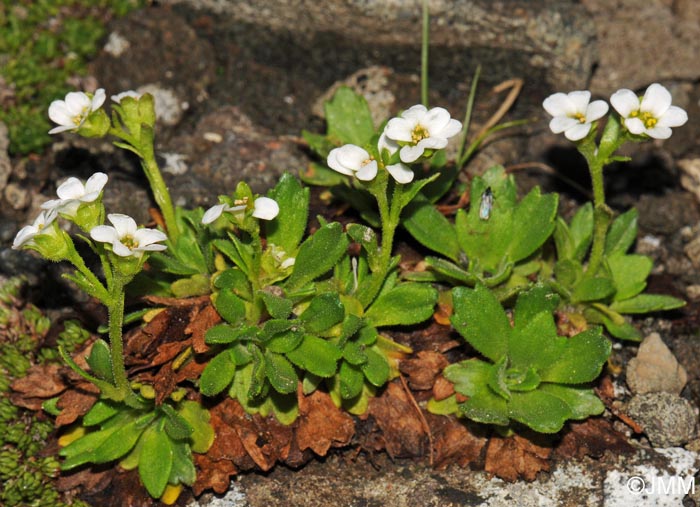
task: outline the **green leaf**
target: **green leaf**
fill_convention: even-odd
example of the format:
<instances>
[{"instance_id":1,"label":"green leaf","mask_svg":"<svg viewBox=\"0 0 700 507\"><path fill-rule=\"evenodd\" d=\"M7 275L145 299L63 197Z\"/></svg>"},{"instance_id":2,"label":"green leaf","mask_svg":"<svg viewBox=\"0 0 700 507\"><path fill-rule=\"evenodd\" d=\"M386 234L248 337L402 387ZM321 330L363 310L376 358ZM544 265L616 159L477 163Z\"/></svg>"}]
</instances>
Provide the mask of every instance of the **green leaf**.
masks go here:
<instances>
[{"instance_id":1,"label":"green leaf","mask_svg":"<svg viewBox=\"0 0 700 507\"><path fill-rule=\"evenodd\" d=\"M198 402L186 400L180 403L177 411L189 424L193 429L191 437L191 447L193 452L204 453L210 448L214 440L215 436L214 430L210 423L210 415L209 411L203 408Z\"/></svg>"},{"instance_id":2,"label":"green leaf","mask_svg":"<svg viewBox=\"0 0 700 507\"><path fill-rule=\"evenodd\" d=\"M459 258L460 249L457 239L457 235L454 225L447 220L426 197L419 194L412 202L407 205L403 212L401 224L420 244L455 261Z\"/></svg>"},{"instance_id":3,"label":"green leaf","mask_svg":"<svg viewBox=\"0 0 700 507\"><path fill-rule=\"evenodd\" d=\"M365 317L367 322L375 327L416 324L424 321L431 317L438 297L437 291L429 285L417 283L401 283L388 291L380 294L366 312Z\"/></svg>"},{"instance_id":4,"label":"green leaf","mask_svg":"<svg viewBox=\"0 0 700 507\"><path fill-rule=\"evenodd\" d=\"M338 89L330 101L326 102L324 106L329 138L338 144L354 144L362 147L369 143L375 132L372 117L368 104L362 95L356 93L348 87L344 86Z\"/></svg>"},{"instance_id":5,"label":"green leaf","mask_svg":"<svg viewBox=\"0 0 700 507\"><path fill-rule=\"evenodd\" d=\"M604 412L605 406L592 389L585 387L578 387L555 384L541 384L539 390L555 396L565 402L569 407L571 411L570 419L581 420L593 415L598 415Z\"/></svg>"},{"instance_id":6,"label":"green leaf","mask_svg":"<svg viewBox=\"0 0 700 507\"><path fill-rule=\"evenodd\" d=\"M549 382L565 384L579 384L593 381L599 374L611 351L611 342L603 336L599 327L595 327L582 332L568 339L560 357L548 367L541 369L540 374L543 382Z\"/></svg>"},{"instance_id":7,"label":"green leaf","mask_svg":"<svg viewBox=\"0 0 700 507\"><path fill-rule=\"evenodd\" d=\"M296 394L283 394L273 391L269 395L269 400L272 411L279 422L284 425L289 425L293 423L298 416L299 411Z\"/></svg>"},{"instance_id":8,"label":"green leaf","mask_svg":"<svg viewBox=\"0 0 700 507\"><path fill-rule=\"evenodd\" d=\"M245 302L231 291L227 289L223 289L217 293L214 302L214 307L223 319L229 323L234 325L238 324L245 319L246 313L246 309Z\"/></svg>"},{"instance_id":9,"label":"green leaf","mask_svg":"<svg viewBox=\"0 0 700 507\"><path fill-rule=\"evenodd\" d=\"M365 350L365 346L359 344L353 341L348 341L345 345L343 349L343 358L350 364L358 366L363 364L367 362L367 356Z\"/></svg>"},{"instance_id":10,"label":"green leaf","mask_svg":"<svg viewBox=\"0 0 700 507\"><path fill-rule=\"evenodd\" d=\"M496 394L486 386L481 389L464 403L459 404L459 412L470 419L481 423L505 426L509 425L508 406L506 400Z\"/></svg>"},{"instance_id":11,"label":"green leaf","mask_svg":"<svg viewBox=\"0 0 700 507\"><path fill-rule=\"evenodd\" d=\"M570 226L570 232L573 243L573 247L572 258L580 262L585 258L585 255L592 241L593 234L594 216L592 204L587 201L576 213L572 219Z\"/></svg>"},{"instance_id":12,"label":"green leaf","mask_svg":"<svg viewBox=\"0 0 700 507\"><path fill-rule=\"evenodd\" d=\"M284 394L288 394L296 391L299 378L298 377L296 371L290 362L282 355L266 350L265 355L265 369L266 375L272 386L277 392Z\"/></svg>"},{"instance_id":13,"label":"green leaf","mask_svg":"<svg viewBox=\"0 0 700 507\"><path fill-rule=\"evenodd\" d=\"M449 261L439 258L430 256L426 256L424 260L427 266L431 268L435 272L452 281L457 282L454 285L464 284L469 286L473 286L478 282L478 278L461 267Z\"/></svg>"},{"instance_id":14,"label":"green leaf","mask_svg":"<svg viewBox=\"0 0 700 507\"><path fill-rule=\"evenodd\" d=\"M576 285L572 294L571 298L573 302L583 302L603 300L613 295L615 291L615 286L610 278L602 277L585 277Z\"/></svg>"},{"instance_id":15,"label":"green leaf","mask_svg":"<svg viewBox=\"0 0 700 507\"><path fill-rule=\"evenodd\" d=\"M160 407L166 416L164 426L164 430L171 439L176 440L189 440L193 433L194 429L188 422L188 421L179 414L168 404L165 403Z\"/></svg>"},{"instance_id":16,"label":"green leaf","mask_svg":"<svg viewBox=\"0 0 700 507\"><path fill-rule=\"evenodd\" d=\"M362 365L361 368L365 376L370 383L377 387L381 387L389 380L391 372L390 366L386 358L381 352L379 348L375 345L365 350L365 354L367 355L367 362Z\"/></svg>"},{"instance_id":17,"label":"green leaf","mask_svg":"<svg viewBox=\"0 0 700 507\"><path fill-rule=\"evenodd\" d=\"M454 312L451 321L456 330L463 336L465 340L484 356L496 362L507 353L508 338L512 332L509 321L501 305L490 290L479 284L473 289L458 287L452 290Z\"/></svg>"},{"instance_id":18,"label":"green leaf","mask_svg":"<svg viewBox=\"0 0 700 507\"><path fill-rule=\"evenodd\" d=\"M361 394L364 382L365 376L361 368L346 361L342 361L339 371L340 391L341 397L344 399L352 399Z\"/></svg>"},{"instance_id":19,"label":"green leaf","mask_svg":"<svg viewBox=\"0 0 700 507\"><path fill-rule=\"evenodd\" d=\"M558 202L558 194L541 195L540 190L537 186L527 194L514 209L512 219L514 226L511 232L508 253L509 261L516 262L529 256L543 244L552 233L554 229Z\"/></svg>"},{"instance_id":20,"label":"green leaf","mask_svg":"<svg viewBox=\"0 0 700 507\"><path fill-rule=\"evenodd\" d=\"M238 337L234 329L229 324L218 324L208 329L205 335L205 342L208 344L227 344L235 341Z\"/></svg>"},{"instance_id":21,"label":"green leaf","mask_svg":"<svg viewBox=\"0 0 700 507\"><path fill-rule=\"evenodd\" d=\"M557 330L552 313L548 312L541 312L533 316L523 324L522 322L513 329L508 342L508 356L512 367L523 371L533 367L537 372L547 368L553 361L558 361L565 347L566 339L557 336Z\"/></svg>"},{"instance_id":22,"label":"green leaf","mask_svg":"<svg viewBox=\"0 0 700 507\"><path fill-rule=\"evenodd\" d=\"M559 398L541 390L513 393L508 405L508 413L509 417L541 433L555 433L561 430L565 421L572 416L572 412L568 404Z\"/></svg>"},{"instance_id":23,"label":"green leaf","mask_svg":"<svg viewBox=\"0 0 700 507\"><path fill-rule=\"evenodd\" d=\"M250 379L250 383L247 395L248 399L252 400L261 396L265 388L265 382L267 370L265 358L263 353L258 346L251 346L250 349L252 357L252 369Z\"/></svg>"},{"instance_id":24,"label":"green leaf","mask_svg":"<svg viewBox=\"0 0 700 507\"><path fill-rule=\"evenodd\" d=\"M190 448L187 444L180 442L171 442L173 450L172 466L168 481L169 484L183 484L191 486L196 479L196 469L195 469Z\"/></svg>"},{"instance_id":25,"label":"green leaf","mask_svg":"<svg viewBox=\"0 0 700 507\"><path fill-rule=\"evenodd\" d=\"M265 344L266 349L272 352L280 353L282 354L287 353L295 349L301 342L304 335L302 329L296 329L294 330L290 329L277 334L276 334L266 341Z\"/></svg>"},{"instance_id":26,"label":"green leaf","mask_svg":"<svg viewBox=\"0 0 700 507\"><path fill-rule=\"evenodd\" d=\"M343 320L345 313L345 309L337 293L333 292L318 295L312 299L309 305L303 313L299 316L299 320L303 322L306 331L312 333L319 333L325 331L339 323Z\"/></svg>"},{"instance_id":27,"label":"green leaf","mask_svg":"<svg viewBox=\"0 0 700 507\"><path fill-rule=\"evenodd\" d=\"M326 135L314 133L306 130L302 130L302 136L308 144L310 149L322 159L326 159L329 152L336 147L334 144L329 141ZM306 182L306 180L302 175L302 180ZM332 171L338 175L340 174L334 171Z\"/></svg>"},{"instance_id":28,"label":"green leaf","mask_svg":"<svg viewBox=\"0 0 700 507\"><path fill-rule=\"evenodd\" d=\"M613 299L615 301L620 301L628 299L640 293L645 289L647 284L646 280L652 269L653 263L650 258L642 255L627 255L620 253L616 253L606 259L611 273L616 290Z\"/></svg>"},{"instance_id":29,"label":"green leaf","mask_svg":"<svg viewBox=\"0 0 700 507\"><path fill-rule=\"evenodd\" d=\"M556 262L554 269L554 274L557 281L565 287L570 288L576 286L583 276L583 267L580 262L574 259L563 259Z\"/></svg>"},{"instance_id":30,"label":"green leaf","mask_svg":"<svg viewBox=\"0 0 700 507\"><path fill-rule=\"evenodd\" d=\"M605 254L609 257L617 253L623 254L627 252L636 239L637 233L637 221L638 217L637 210L632 208L615 219L608 230L605 243Z\"/></svg>"},{"instance_id":31,"label":"green leaf","mask_svg":"<svg viewBox=\"0 0 700 507\"><path fill-rule=\"evenodd\" d=\"M273 319L287 319L291 313L293 308L293 302L290 300L265 290L257 292L263 301L268 312Z\"/></svg>"},{"instance_id":32,"label":"green leaf","mask_svg":"<svg viewBox=\"0 0 700 507\"><path fill-rule=\"evenodd\" d=\"M211 292L210 287L210 280L208 275L198 273L185 278L181 278L177 280L170 285L171 290L176 298L185 298L209 294Z\"/></svg>"},{"instance_id":33,"label":"green leaf","mask_svg":"<svg viewBox=\"0 0 700 507\"><path fill-rule=\"evenodd\" d=\"M514 311L514 328L524 328L532 318L543 312L551 315L557 307L560 301L559 296L548 288L542 285L537 285L532 288L519 294Z\"/></svg>"},{"instance_id":34,"label":"green leaf","mask_svg":"<svg viewBox=\"0 0 700 507\"><path fill-rule=\"evenodd\" d=\"M233 380L236 370L236 365L229 350L224 350L209 361L201 375L199 383L200 392L206 396L213 396L224 390Z\"/></svg>"},{"instance_id":35,"label":"green leaf","mask_svg":"<svg viewBox=\"0 0 700 507\"><path fill-rule=\"evenodd\" d=\"M611 309L619 313L626 314L639 314L676 309L685 306L685 301L675 298L671 296L654 294L640 294L632 298L620 301L613 302L610 306Z\"/></svg>"},{"instance_id":36,"label":"green leaf","mask_svg":"<svg viewBox=\"0 0 700 507\"><path fill-rule=\"evenodd\" d=\"M621 314L604 305L596 302L593 307L585 308L583 313L586 320L591 323L603 324L608 332L613 336L620 339L640 342L642 337L638 330L628 323Z\"/></svg>"},{"instance_id":37,"label":"green leaf","mask_svg":"<svg viewBox=\"0 0 700 507\"><path fill-rule=\"evenodd\" d=\"M300 345L295 349L287 354L287 358L299 367L320 377L327 378L333 376L337 370L337 362L342 355L341 351L333 344L320 338L310 335L305 335Z\"/></svg>"},{"instance_id":38,"label":"green leaf","mask_svg":"<svg viewBox=\"0 0 700 507\"><path fill-rule=\"evenodd\" d=\"M488 386L489 380L493 366L479 359L471 359L447 366L443 371L445 378L454 384L455 391L466 396L473 396L484 388L484 386Z\"/></svg>"},{"instance_id":39,"label":"green leaf","mask_svg":"<svg viewBox=\"0 0 700 507\"><path fill-rule=\"evenodd\" d=\"M99 378L108 382L114 384L114 379L112 371L112 361L109 347L105 341L101 339L97 339L93 344L90 355L86 359L86 361L90 367L91 371Z\"/></svg>"},{"instance_id":40,"label":"green leaf","mask_svg":"<svg viewBox=\"0 0 700 507\"><path fill-rule=\"evenodd\" d=\"M92 452L92 456L89 461L96 463L107 463L115 460L127 454L137 442L145 427L152 422L155 417L154 413L148 413L119 427L113 432L98 446Z\"/></svg>"},{"instance_id":41,"label":"green leaf","mask_svg":"<svg viewBox=\"0 0 700 507\"><path fill-rule=\"evenodd\" d=\"M303 286L331 270L346 252L349 243L347 237L343 232L341 224L336 222L325 225L319 229L302 243L297 255L294 270L287 282L288 288L292 290Z\"/></svg>"},{"instance_id":42,"label":"green leaf","mask_svg":"<svg viewBox=\"0 0 700 507\"><path fill-rule=\"evenodd\" d=\"M103 423L103 422L119 413L121 406L114 403L102 400L98 400L92 407L83 417L83 426L92 426Z\"/></svg>"},{"instance_id":43,"label":"green leaf","mask_svg":"<svg viewBox=\"0 0 700 507\"><path fill-rule=\"evenodd\" d=\"M173 464L173 447L171 442L166 433L158 430L155 426L148 429L143 435L142 448L139 460L139 475L142 482L151 496L158 499L163 493L168 482Z\"/></svg>"},{"instance_id":44,"label":"green leaf","mask_svg":"<svg viewBox=\"0 0 700 507\"><path fill-rule=\"evenodd\" d=\"M229 289L236 295L246 300L252 300L252 291L248 280L245 273L240 268L230 268L217 275L213 282L214 286L219 289Z\"/></svg>"},{"instance_id":45,"label":"green leaf","mask_svg":"<svg viewBox=\"0 0 700 507\"><path fill-rule=\"evenodd\" d=\"M284 173L275 187L268 193L269 197L275 200L279 206L279 214L274 220L266 222L265 226L267 242L282 248L287 255L294 256L305 232L308 218L309 194L309 189L303 187L298 180L289 173Z\"/></svg>"},{"instance_id":46,"label":"green leaf","mask_svg":"<svg viewBox=\"0 0 700 507\"><path fill-rule=\"evenodd\" d=\"M574 257L575 246L573 236L569 227L562 217L557 217L553 237L559 262L566 260L573 259Z\"/></svg>"}]
</instances>

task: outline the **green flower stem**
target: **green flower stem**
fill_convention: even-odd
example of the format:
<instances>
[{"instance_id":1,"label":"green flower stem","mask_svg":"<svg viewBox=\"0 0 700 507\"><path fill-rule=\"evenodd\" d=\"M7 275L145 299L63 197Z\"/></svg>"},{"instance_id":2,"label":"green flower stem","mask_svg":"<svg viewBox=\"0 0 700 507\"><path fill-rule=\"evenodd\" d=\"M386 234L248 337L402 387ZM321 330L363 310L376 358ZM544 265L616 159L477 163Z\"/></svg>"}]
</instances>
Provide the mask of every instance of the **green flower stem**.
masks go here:
<instances>
[{"instance_id":1,"label":"green flower stem","mask_svg":"<svg viewBox=\"0 0 700 507\"><path fill-rule=\"evenodd\" d=\"M428 105L428 74L429 52L429 18L428 0L423 0L422 17L422 33L421 56L421 102L427 109Z\"/></svg>"},{"instance_id":2,"label":"green flower stem","mask_svg":"<svg viewBox=\"0 0 700 507\"><path fill-rule=\"evenodd\" d=\"M67 259L90 284L92 289L90 295L96 298L106 305L111 299L110 293L87 266L81 256L77 252L74 248L70 248L68 254Z\"/></svg>"},{"instance_id":3,"label":"green flower stem","mask_svg":"<svg viewBox=\"0 0 700 507\"><path fill-rule=\"evenodd\" d=\"M174 244L179 236L179 228L175 216L175 212L169 192L156 161L152 144L144 154L143 150L142 166L148 180L156 202L163 216L169 238Z\"/></svg>"},{"instance_id":4,"label":"green flower stem","mask_svg":"<svg viewBox=\"0 0 700 507\"><path fill-rule=\"evenodd\" d=\"M110 301L107 305L109 320L109 337L112 366L112 372L116 388L123 400L129 407L140 408L142 404L130 386L127 376L124 361L123 338L124 303L125 299L125 292L124 287L131 277L126 278L115 269L112 286L110 292Z\"/></svg>"},{"instance_id":5,"label":"green flower stem","mask_svg":"<svg viewBox=\"0 0 700 507\"><path fill-rule=\"evenodd\" d=\"M368 288L362 294L361 301L364 307L368 307L376 297L380 291L388 274L391 265L394 236L399 223L400 214L404 206L402 197L403 191L403 185L395 183L391 203L387 197L388 177L387 172L383 171L372 183L369 189L377 201L382 226L379 265L379 269L372 273L372 280Z\"/></svg>"}]
</instances>

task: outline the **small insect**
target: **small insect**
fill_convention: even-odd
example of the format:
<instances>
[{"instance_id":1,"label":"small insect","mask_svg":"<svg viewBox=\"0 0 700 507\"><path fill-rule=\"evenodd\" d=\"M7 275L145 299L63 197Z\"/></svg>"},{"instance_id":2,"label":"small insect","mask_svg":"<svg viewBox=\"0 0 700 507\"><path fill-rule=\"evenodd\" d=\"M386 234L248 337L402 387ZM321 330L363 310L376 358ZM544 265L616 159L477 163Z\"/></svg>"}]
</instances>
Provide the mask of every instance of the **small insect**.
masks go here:
<instances>
[{"instance_id":1,"label":"small insect","mask_svg":"<svg viewBox=\"0 0 700 507\"><path fill-rule=\"evenodd\" d=\"M489 220L493 204L494 197L491 188L488 186L482 195L479 210L479 216L481 220Z\"/></svg>"}]
</instances>

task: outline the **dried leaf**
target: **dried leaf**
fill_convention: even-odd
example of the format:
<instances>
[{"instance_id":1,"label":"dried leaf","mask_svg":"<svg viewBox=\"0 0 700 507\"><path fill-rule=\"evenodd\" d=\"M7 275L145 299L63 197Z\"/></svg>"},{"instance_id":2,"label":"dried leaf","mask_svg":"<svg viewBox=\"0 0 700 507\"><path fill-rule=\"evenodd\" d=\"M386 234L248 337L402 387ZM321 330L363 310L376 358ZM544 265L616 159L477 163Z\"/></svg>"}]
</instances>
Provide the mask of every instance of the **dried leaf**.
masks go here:
<instances>
[{"instance_id":1,"label":"dried leaf","mask_svg":"<svg viewBox=\"0 0 700 507\"><path fill-rule=\"evenodd\" d=\"M417 353L416 357L400 362L400 371L407 376L407 380L410 387L416 390L431 390L436 378L449 363L442 353L425 350Z\"/></svg>"},{"instance_id":2,"label":"dried leaf","mask_svg":"<svg viewBox=\"0 0 700 507\"><path fill-rule=\"evenodd\" d=\"M375 450L382 450L379 445L392 457L411 457L422 456L427 450L427 436L421 420L406 393L399 384L393 382L388 384L381 396L371 399L369 405L368 415L373 418L381 432L378 438L367 440L367 443L372 442L371 448Z\"/></svg>"},{"instance_id":3,"label":"dried leaf","mask_svg":"<svg viewBox=\"0 0 700 507\"><path fill-rule=\"evenodd\" d=\"M205 344L205 334L208 329L221 322L221 317L207 298L207 304L196 308L190 316L190 323L185 329L185 333L190 334L192 338L192 345L196 353L202 353L207 351L209 347Z\"/></svg>"},{"instance_id":4,"label":"dried leaf","mask_svg":"<svg viewBox=\"0 0 700 507\"><path fill-rule=\"evenodd\" d=\"M530 481L534 480L539 471L549 471L550 465L548 458L552 450L550 446L545 443L541 445L519 435L506 438L494 435L490 439L487 449L485 467L486 471L506 481L515 482L519 477Z\"/></svg>"},{"instance_id":5,"label":"dried leaf","mask_svg":"<svg viewBox=\"0 0 700 507\"><path fill-rule=\"evenodd\" d=\"M329 395L320 391L316 391L307 397L300 393L298 397L299 403L299 418L297 423L296 440L299 450L303 451L310 448L316 455L325 456L331 447L341 447L348 444L355 432L354 421L349 415L336 407L333 403Z\"/></svg>"},{"instance_id":6,"label":"dried leaf","mask_svg":"<svg viewBox=\"0 0 700 507\"><path fill-rule=\"evenodd\" d=\"M601 458L607 449L617 455L633 453L634 449L628 442L625 436L614 429L610 422L602 418L590 418L585 421L570 423L561 440L554 450L553 456L563 459L588 457Z\"/></svg>"},{"instance_id":7,"label":"dried leaf","mask_svg":"<svg viewBox=\"0 0 700 507\"><path fill-rule=\"evenodd\" d=\"M449 465L456 464L463 467L478 460L487 441L486 436L475 434L464 422L453 417L441 416L428 414L429 423L433 434L434 456L434 464L437 469L446 469Z\"/></svg>"},{"instance_id":8,"label":"dried leaf","mask_svg":"<svg viewBox=\"0 0 700 507\"><path fill-rule=\"evenodd\" d=\"M441 375L439 375L435 380L432 390L433 397L438 401L444 400L455 393L454 386L451 382Z\"/></svg>"},{"instance_id":9,"label":"dried leaf","mask_svg":"<svg viewBox=\"0 0 700 507\"><path fill-rule=\"evenodd\" d=\"M211 489L219 494L223 494L229 489L230 483L230 477L237 473L237 469L231 460L212 460L209 455L194 454L195 463L199 471L195 482L192 487L194 495L198 496L206 490Z\"/></svg>"},{"instance_id":10,"label":"dried leaf","mask_svg":"<svg viewBox=\"0 0 700 507\"><path fill-rule=\"evenodd\" d=\"M65 392L58 401L57 406L61 410L60 414L56 417L55 426L59 427L71 424L88 412L99 398L99 390L92 383L84 382L79 386Z\"/></svg>"}]
</instances>

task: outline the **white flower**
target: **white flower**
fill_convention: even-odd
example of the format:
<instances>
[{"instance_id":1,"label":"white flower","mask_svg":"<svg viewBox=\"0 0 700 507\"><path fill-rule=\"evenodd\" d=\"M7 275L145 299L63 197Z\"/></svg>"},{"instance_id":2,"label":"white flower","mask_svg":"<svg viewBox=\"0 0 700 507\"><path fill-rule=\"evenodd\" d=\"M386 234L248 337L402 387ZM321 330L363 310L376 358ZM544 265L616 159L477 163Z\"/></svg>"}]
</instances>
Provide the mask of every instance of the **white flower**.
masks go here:
<instances>
[{"instance_id":1,"label":"white flower","mask_svg":"<svg viewBox=\"0 0 700 507\"><path fill-rule=\"evenodd\" d=\"M39 234L57 218L57 211L52 209L53 210L46 210L41 212L34 221L32 225L28 225L22 228L17 234L13 242L12 247L14 249L18 249L32 240L35 236Z\"/></svg>"},{"instance_id":2,"label":"white flower","mask_svg":"<svg viewBox=\"0 0 700 507\"><path fill-rule=\"evenodd\" d=\"M258 197L254 202L254 209L252 215L253 217L265 220L272 220L278 215L279 211L279 207L278 203L274 200L270 198L266 197Z\"/></svg>"},{"instance_id":3,"label":"white flower","mask_svg":"<svg viewBox=\"0 0 700 507\"><path fill-rule=\"evenodd\" d=\"M399 163L386 166L387 170L398 183L405 184L410 183L414 177L413 171L406 165L399 162ZM393 155L400 147L396 142L388 138L385 133L382 133L378 141L378 146L380 153L385 149L389 151L390 155Z\"/></svg>"},{"instance_id":4,"label":"white flower","mask_svg":"<svg viewBox=\"0 0 700 507\"><path fill-rule=\"evenodd\" d=\"M113 95L109 98L116 103L120 103L122 99L126 97L130 97L136 100L141 99L139 98L143 95L133 90L129 90L120 93L116 95Z\"/></svg>"},{"instance_id":5,"label":"white flower","mask_svg":"<svg viewBox=\"0 0 700 507\"><path fill-rule=\"evenodd\" d=\"M259 197L254 202L254 208L252 216L259 219L270 220L274 219L279 214L279 206L277 202L270 198L264 197ZM225 212L234 213L244 211L247 207L246 203L229 206L228 204L222 203L209 208L204 214L201 223L206 225L212 223L217 219Z\"/></svg>"},{"instance_id":6,"label":"white flower","mask_svg":"<svg viewBox=\"0 0 700 507\"><path fill-rule=\"evenodd\" d=\"M590 103L591 91L574 91L567 94L563 93L556 93L544 99L543 106L547 113L553 117L549 125L550 129L556 134L564 132L565 137L572 141L577 141L586 137L591 129L592 124L606 114L609 108L605 101L599 100Z\"/></svg>"},{"instance_id":7,"label":"white flower","mask_svg":"<svg viewBox=\"0 0 700 507\"><path fill-rule=\"evenodd\" d=\"M92 97L83 92L71 92L66 95L65 100L56 100L51 103L49 107L48 114L51 120L59 125L49 131L49 134L53 134L71 130L72 131L78 130L83 124L90 114L101 107L105 100L105 89L99 88Z\"/></svg>"},{"instance_id":8,"label":"white flower","mask_svg":"<svg viewBox=\"0 0 700 507\"><path fill-rule=\"evenodd\" d=\"M327 163L330 168L342 174L351 176L354 175L361 181L371 181L376 177L378 169L377 161L373 159L367 151L360 147L352 144L347 144L338 148L334 148L329 154L327 158Z\"/></svg>"},{"instance_id":9,"label":"white flower","mask_svg":"<svg viewBox=\"0 0 700 507\"><path fill-rule=\"evenodd\" d=\"M647 88L643 97L639 98L632 90L626 89L619 90L612 95L610 100L613 106L622 118L623 123L629 132L638 135L644 134L656 139L667 139L672 135L671 127L679 127L686 123L688 119L687 113L681 108L671 105L672 99L670 92L660 84L654 83Z\"/></svg>"},{"instance_id":10,"label":"white flower","mask_svg":"<svg viewBox=\"0 0 700 507\"><path fill-rule=\"evenodd\" d=\"M384 132L388 138L396 142L401 146L400 157L402 162L411 163L419 159L426 149L436 150L447 147L447 139L459 133L463 127L460 122L451 118L449 112L443 108L436 107L429 110L424 106L418 103L402 113L401 117L393 118L386 125Z\"/></svg>"},{"instance_id":11,"label":"white flower","mask_svg":"<svg viewBox=\"0 0 700 507\"><path fill-rule=\"evenodd\" d=\"M59 199L45 202L41 207L43 209L55 209L59 212L70 216L74 216L81 203L85 203L94 202L100 195L108 180L108 176L104 173L98 172L89 177L84 185L78 178L72 177L69 178L57 188L57 194Z\"/></svg>"},{"instance_id":12,"label":"white flower","mask_svg":"<svg viewBox=\"0 0 700 507\"><path fill-rule=\"evenodd\" d=\"M137 228L137 225L133 218L122 214L109 214L108 217L113 226L100 225L91 229L90 236L96 241L111 244L113 253L122 257L134 256L139 257L146 251L162 251L168 247L156 243L167 240L167 236L162 232L154 229L142 228Z\"/></svg>"}]
</instances>

